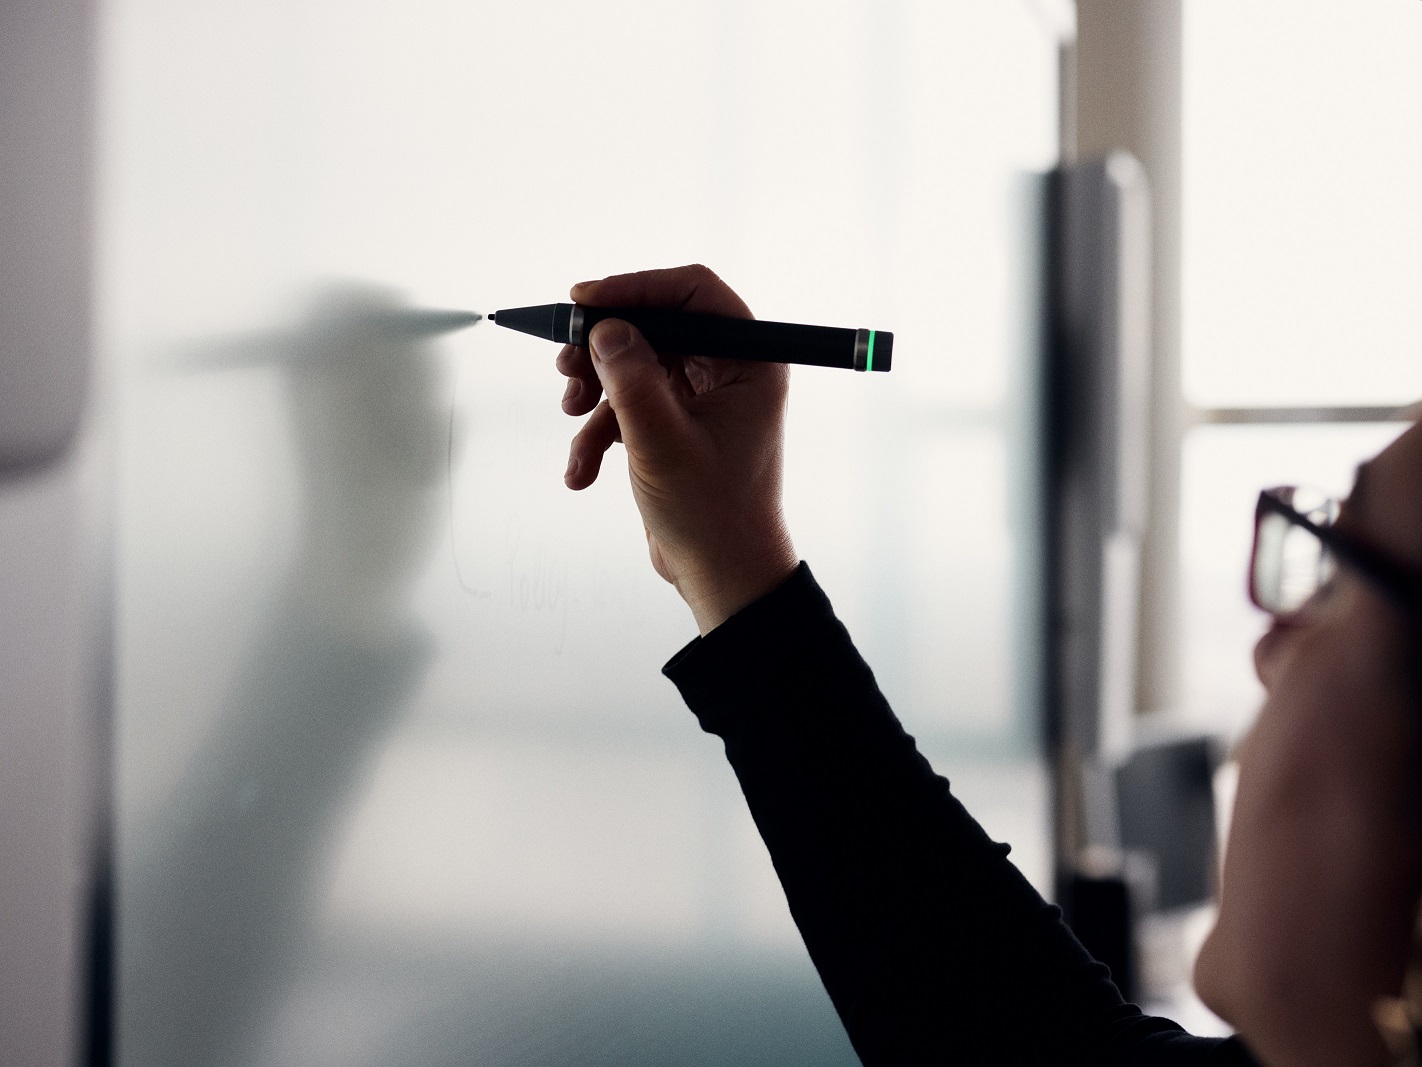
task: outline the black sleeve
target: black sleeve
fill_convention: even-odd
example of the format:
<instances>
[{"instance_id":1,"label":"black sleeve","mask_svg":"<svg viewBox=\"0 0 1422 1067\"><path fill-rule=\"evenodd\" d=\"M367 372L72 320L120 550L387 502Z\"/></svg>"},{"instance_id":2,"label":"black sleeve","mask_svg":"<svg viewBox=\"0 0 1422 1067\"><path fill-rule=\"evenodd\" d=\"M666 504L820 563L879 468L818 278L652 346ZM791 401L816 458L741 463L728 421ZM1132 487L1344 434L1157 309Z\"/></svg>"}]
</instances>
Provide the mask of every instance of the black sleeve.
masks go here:
<instances>
[{"instance_id":1,"label":"black sleeve","mask_svg":"<svg viewBox=\"0 0 1422 1067\"><path fill-rule=\"evenodd\" d=\"M1239 1041L1192 1037L1168 1020L1146 1016L1123 1000L1104 967L1091 958L1060 918L1007 859L1008 847L992 842L933 771L900 725L805 564L780 587L677 654L664 669L707 731L720 736L785 890L793 916L859 1057L867 1065L990 1063L1251 1064Z\"/></svg>"}]
</instances>

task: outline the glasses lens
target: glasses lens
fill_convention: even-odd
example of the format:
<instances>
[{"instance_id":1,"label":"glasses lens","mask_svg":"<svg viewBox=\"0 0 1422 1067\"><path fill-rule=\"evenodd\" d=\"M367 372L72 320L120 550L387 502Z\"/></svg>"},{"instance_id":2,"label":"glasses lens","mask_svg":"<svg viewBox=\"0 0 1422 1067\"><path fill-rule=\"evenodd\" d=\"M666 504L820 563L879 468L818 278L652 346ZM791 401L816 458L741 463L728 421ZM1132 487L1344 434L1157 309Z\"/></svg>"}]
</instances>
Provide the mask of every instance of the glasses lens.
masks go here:
<instances>
[{"instance_id":1,"label":"glasses lens","mask_svg":"<svg viewBox=\"0 0 1422 1067\"><path fill-rule=\"evenodd\" d=\"M1336 569L1336 563L1332 555L1314 533L1281 514L1268 513L1260 517L1257 528L1252 581L1255 601L1264 609L1276 614L1287 614L1298 610L1332 577ZM1320 527L1329 527L1337 516L1337 503L1321 495L1305 494L1301 491L1290 491L1279 495L1297 511Z\"/></svg>"}]
</instances>

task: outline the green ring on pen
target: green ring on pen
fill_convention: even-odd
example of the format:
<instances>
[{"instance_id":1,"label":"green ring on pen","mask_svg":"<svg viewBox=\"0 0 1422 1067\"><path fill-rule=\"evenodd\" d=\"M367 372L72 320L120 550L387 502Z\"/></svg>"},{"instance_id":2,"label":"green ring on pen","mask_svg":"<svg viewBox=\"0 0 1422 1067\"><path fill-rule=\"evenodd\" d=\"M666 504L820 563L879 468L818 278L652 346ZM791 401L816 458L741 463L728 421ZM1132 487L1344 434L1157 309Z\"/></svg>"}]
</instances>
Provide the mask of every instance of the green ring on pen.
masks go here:
<instances>
[{"instance_id":1,"label":"green ring on pen","mask_svg":"<svg viewBox=\"0 0 1422 1067\"><path fill-rule=\"evenodd\" d=\"M877 331L870 329L868 339L866 361L865 371L873 371L874 354L875 344Z\"/></svg>"}]
</instances>

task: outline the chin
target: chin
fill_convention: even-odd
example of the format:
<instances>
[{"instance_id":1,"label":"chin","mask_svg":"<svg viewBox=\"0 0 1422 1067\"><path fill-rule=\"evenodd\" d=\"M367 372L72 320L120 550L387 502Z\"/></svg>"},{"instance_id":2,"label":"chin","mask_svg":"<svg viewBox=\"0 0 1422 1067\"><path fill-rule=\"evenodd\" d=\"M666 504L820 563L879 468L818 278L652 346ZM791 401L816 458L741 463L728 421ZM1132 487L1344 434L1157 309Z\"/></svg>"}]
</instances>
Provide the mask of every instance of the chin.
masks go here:
<instances>
[{"instance_id":1,"label":"chin","mask_svg":"<svg viewBox=\"0 0 1422 1067\"><path fill-rule=\"evenodd\" d=\"M1238 1024L1232 1016L1228 987L1229 968L1224 959L1223 940L1218 921L1203 943L1194 965L1192 984L1201 1001L1214 1013L1229 1024L1238 1028Z\"/></svg>"}]
</instances>

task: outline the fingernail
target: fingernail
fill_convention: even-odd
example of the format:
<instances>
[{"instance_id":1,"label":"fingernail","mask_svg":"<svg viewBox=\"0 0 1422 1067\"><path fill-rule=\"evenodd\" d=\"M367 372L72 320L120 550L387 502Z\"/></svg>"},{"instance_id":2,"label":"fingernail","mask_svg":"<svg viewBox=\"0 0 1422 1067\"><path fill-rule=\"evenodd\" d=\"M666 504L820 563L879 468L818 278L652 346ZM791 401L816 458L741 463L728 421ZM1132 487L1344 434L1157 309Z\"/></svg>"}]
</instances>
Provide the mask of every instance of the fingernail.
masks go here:
<instances>
[{"instance_id":1,"label":"fingernail","mask_svg":"<svg viewBox=\"0 0 1422 1067\"><path fill-rule=\"evenodd\" d=\"M582 391L582 384L581 379L569 379L562 401L563 404L567 404L577 396Z\"/></svg>"},{"instance_id":2,"label":"fingernail","mask_svg":"<svg viewBox=\"0 0 1422 1067\"><path fill-rule=\"evenodd\" d=\"M619 320L605 320L595 327L590 338L593 357L600 361L606 361L614 358L629 347L632 339L629 327Z\"/></svg>"},{"instance_id":3,"label":"fingernail","mask_svg":"<svg viewBox=\"0 0 1422 1067\"><path fill-rule=\"evenodd\" d=\"M578 458L574 457L570 457L564 476L565 483L571 480L577 471L579 466Z\"/></svg>"}]
</instances>

